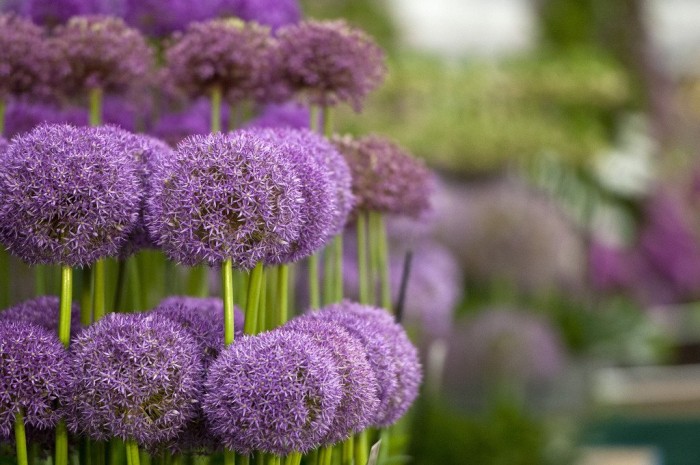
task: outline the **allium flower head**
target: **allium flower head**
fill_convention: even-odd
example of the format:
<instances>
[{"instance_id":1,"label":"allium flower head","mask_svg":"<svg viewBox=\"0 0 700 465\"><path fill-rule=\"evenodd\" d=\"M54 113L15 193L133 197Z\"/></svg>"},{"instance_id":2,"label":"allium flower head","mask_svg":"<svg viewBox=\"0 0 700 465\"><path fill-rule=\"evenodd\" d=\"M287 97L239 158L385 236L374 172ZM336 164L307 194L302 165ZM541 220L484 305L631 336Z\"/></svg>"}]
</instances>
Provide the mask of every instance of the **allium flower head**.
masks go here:
<instances>
[{"instance_id":1,"label":"allium flower head","mask_svg":"<svg viewBox=\"0 0 700 465\"><path fill-rule=\"evenodd\" d=\"M205 387L204 408L212 430L227 448L246 454L256 450L283 455L294 451L305 452L317 447L327 434L336 414L342 395L341 382L331 354L327 349L299 333L290 331L271 331L257 336L247 337L226 348L210 368Z\"/></svg>"},{"instance_id":2,"label":"allium flower head","mask_svg":"<svg viewBox=\"0 0 700 465\"><path fill-rule=\"evenodd\" d=\"M224 322L223 313L223 301L219 298L201 298L186 296L170 296L161 301L159 305L152 312L168 318L179 324L192 334L200 349L205 368L217 357L224 346L223 333ZM244 319L243 312L236 306L234 312L235 337L239 337L243 335Z\"/></svg>"},{"instance_id":3,"label":"allium flower head","mask_svg":"<svg viewBox=\"0 0 700 465\"><path fill-rule=\"evenodd\" d=\"M398 145L382 137L373 135L354 140L351 136L335 137L333 141L346 160L352 173L352 189L357 199L356 210L367 211L371 210L415 217L419 216L430 209L430 197L433 190L433 179L432 174L423 161L413 157Z\"/></svg>"},{"instance_id":4,"label":"allium flower head","mask_svg":"<svg viewBox=\"0 0 700 465\"><path fill-rule=\"evenodd\" d=\"M60 299L56 296L40 296L20 303L6 309L0 311L0 321L21 321L34 324L55 333L57 332L59 323L59 311ZM78 334L82 328L80 321L80 313L79 306L74 302L71 307L71 336Z\"/></svg>"},{"instance_id":5,"label":"allium flower head","mask_svg":"<svg viewBox=\"0 0 700 465\"><path fill-rule=\"evenodd\" d=\"M41 125L30 132L15 138L6 154L0 161L0 237L7 248L28 263L55 263L72 266L84 266L104 257L117 255L138 216L141 194L138 169L125 151L120 139L111 137L102 130L94 128L78 128L67 125Z\"/></svg>"},{"instance_id":6,"label":"allium flower head","mask_svg":"<svg viewBox=\"0 0 700 465\"><path fill-rule=\"evenodd\" d=\"M50 80L54 71L52 66L56 61L56 54L50 47L42 29L28 20L12 14L0 14L0 100L6 100L10 96L27 95L31 97L43 97L50 94Z\"/></svg>"},{"instance_id":7,"label":"allium flower head","mask_svg":"<svg viewBox=\"0 0 700 465\"><path fill-rule=\"evenodd\" d=\"M146 218L149 230L169 257L179 262L191 265L203 262L216 265L231 257L235 266L249 269L264 258L285 252L291 243L297 239L300 230L301 184L291 164L283 155L279 147L263 141L254 130L243 130L228 134L213 134L188 138L178 145L173 161L155 170Z\"/></svg>"},{"instance_id":8,"label":"allium flower head","mask_svg":"<svg viewBox=\"0 0 700 465\"><path fill-rule=\"evenodd\" d=\"M153 66L153 52L142 35L136 30L128 27L121 19L101 16L82 16L71 18L67 24L58 27L50 44L57 49L65 66L60 77L60 84L64 92L70 95L83 95L87 89L100 89L106 92L120 93L145 83Z\"/></svg>"},{"instance_id":9,"label":"allium flower head","mask_svg":"<svg viewBox=\"0 0 700 465\"><path fill-rule=\"evenodd\" d=\"M279 28L278 35L284 80L291 89L312 104L323 106L333 106L341 102L349 103L356 111L360 110L364 98L382 82L385 74L384 54L381 48L363 31L351 27L342 20L336 21L307 21Z\"/></svg>"},{"instance_id":10,"label":"allium flower head","mask_svg":"<svg viewBox=\"0 0 700 465\"><path fill-rule=\"evenodd\" d=\"M301 193L303 201L300 207L300 217L301 227L298 239L290 243L285 254L267 256L267 263L274 264L294 262L309 256L322 247L330 237L329 229L336 214L336 188L331 177L331 173L321 158L323 154L317 154L317 150L323 151L327 142L309 130L297 130L286 128L262 129L258 133L262 139L281 148L286 161L290 163L301 181Z\"/></svg>"},{"instance_id":11,"label":"allium flower head","mask_svg":"<svg viewBox=\"0 0 700 465\"><path fill-rule=\"evenodd\" d=\"M369 426L374 418L379 402L377 395L378 388L376 378L368 361L364 346L339 325L317 319L297 318L288 322L281 330L301 333L318 344L326 347L330 350L341 381L342 397L330 430L322 442L328 445L336 443L346 439L352 434L362 431Z\"/></svg>"},{"instance_id":12,"label":"allium flower head","mask_svg":"<svg viewBox=\"0 0 700 465\"><path fill-rule=\"evenodd\" d=\"M297 0L220 0L217 12L217 16L235 16L247 21L254 21L260 24L269 26L274 30L284 25L298 22L301 17L301 9Z\"/></svg>"},{"instance_id":13,"label":"allium flower head","mask_svg":"<svg viewBox=\"0 0 700 465\"><path fill-rule=\"evenodd\" d=\"M422 372L416 349L410 341L402 327L385 310L347 301L337 304L329 305L317 312L306 314L305 318L320 319L340 325L351 335L359 340L364 346L371 366L377 379L379 404L373 422L373 426L386 427L396 422L409 408L417 396L422 377Z\"/></svg>"},{"instance_id":14,"label":"allium flower head","mask_svg":"<svg viewBox=\"0 0 700 465\"><path fill-rule=\"evenodd\" d=\"M68 424L73 431L83 433L97 440L104 440L114 437L135 441L148 447L166 441L176 436L196 413L196 407L201 391L202 373L203 367L197 345L191 335L178 324L162 316L150 314L110 314L82 332L73 342L73 370L76 379L72 389L69 409Z\"/></svg>"},{"instance_id":15,"label":"allium flower head","mask_svg":"<svg viewBox=\"0 0 700 465\"><path fill-rule=\"evenodd\" d=\"M248 99L262 99L268 92L276 57L274 40L270 35L269 29L254 23L247 23L235 18L229 18L191 24L184 33L176 35L166 50L165 55L168 70L176 85L191 97L209 96L215 87L219 87L228 102L235 103Z\"/></svg>"},{"instance_id":16,"label":"allium flower head","mask_svg":"<svg viewBox=\"0 0 700 465\"><path fill-rule=\"evenodd\" d=\"M70 381L69 375L70 371L68 352L54 334L43 328L33 324L21 321L0 321L0 387L0 438L9 437L12 431L16 415L22 408L26 425L42 429L50 428L56 425L60 417L56 407L58 401L65 397Z\"/></svg>"}]
</instances>

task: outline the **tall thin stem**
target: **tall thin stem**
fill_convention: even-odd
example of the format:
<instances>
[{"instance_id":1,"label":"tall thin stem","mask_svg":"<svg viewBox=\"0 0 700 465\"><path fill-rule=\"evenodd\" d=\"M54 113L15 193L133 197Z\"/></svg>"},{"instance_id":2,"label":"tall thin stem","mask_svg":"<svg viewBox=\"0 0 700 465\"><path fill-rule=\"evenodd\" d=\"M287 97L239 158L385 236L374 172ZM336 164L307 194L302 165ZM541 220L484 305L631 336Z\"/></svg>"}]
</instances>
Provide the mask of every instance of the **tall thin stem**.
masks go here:
<instances>
[{"instance_id":1,"label":"tall thin stem","mask_svg":"<svg viewBox=\"0 0 700 465\"><path fill-rule=\"evenodd\" d=\"M6 103L5 99L0 99L0 136L4 136L5 121L6 107Z\"/></svg>"},{"instance_id":2,"label":"tall thin stem","mask_svg":"<svg viewBox=\"0 0 700 465\"><path fill-rule=\"evenodd\" d=\"M286 456L284 461L284 465L298 465L301 463L302 455L300 452L293 452Z\"/></svg>"},{"instance_id":3,"label":"tall thin stem","mask_svg":"<svg viewBox=\"0 0 700 465\"><path fill-rule=\"evenodd\" d=\"M224 341L226 345L233 343L234 339L234 309L233 286L233 273L232 260L228 259L223 262L221 267L222 287L222 292L224 308Z\"/></svg>"},{"instance_id":4,"label":"tall thin stem","mask_svg":"<svg viewBox=\"0 0 700 465\"><path fill-rule=\"evenodd\" d=\"M133 440L129 440L125 442L126 447L126 451L127 461L128 465L140 465L140 460L138 444Z\"/></svg>"},{"instance_id":5,"label":"tall thin stem","mask_svg":"<svg viewBox=\"0 0 700 465\"><path fill-rule=\"evenodd\" d=\"M341 450L341 465L352 465L353 463L354 436L350 436L349 438L342 443Z\"/></svg>"},{"instance_id":6,"label":"tall thin stem","mask_svg":"<svg viewBox=\"0 0 700 465\"><path fill-rule=\"evenodd\" d=\"M366 216L361 211L356 220L357 240L357 251L358 255L357 260L358 265L359 293L360 303L365 304L369 304L370 302L368 276L367 249L367 233Z\"/></svg>"},{"instance_id":7,"label":"tall thin stem","mask_svg":"<svg viewBox=\"0 0 700 465\"><path fill-rule=\"evenodd\" d=\"M333 265L335 269L334 274L334 301L339 302L344 298L343 280L343 236L341 232L334 238L331 250L333 254Z\"/></svg>"},{"instance_id":8,"label":"tall thin stem","mask_svg":"<svg viewBox=\"0 0 700 465\"><path fill-rule=\"evenodd\" d=\"M211 133L221 132L221 117L222 95L222 90L220 86L213 86L211 90Z\"/></svg>"},{"instance_id":9,"label":"tall thin stem","mask_svg":"<svg viewBox=\"0 0 700 465\"><path fill-rule=\"evenodd\" d=\"M56 427L55 438L55 452L54 465L68 465L68 433L66 425L64 420L60 420Z\"/></svg>"},{"instance_id":10,"label":"tall thin stem","mask_svg":"<svg viewBox=\"0 0 700 465\"><path fill-rule=\"evenodd\" d=\"M90 126L97 126L102 124L102 107L103 93L101 88L92 88L89 92L89 122Z\"/></svg>"},{"instance_id":11,"label":"tall thin stem","mask_svg":"<svg viewBox=\"0 0 700 465\"><path fill-rule=\"evenodd\" d=\"M327 305L334 301L335 268L333 265L333 253L330 246L325 248L323 252L324 259L323 276L324 274L323 283L323 303Z\"/></svg>"},{"instance_id":12,"label":"tall thin stem","mask_svg":"<svg viewBox=\"0 0 700 465\"><path fill-rule=\"evenodd\" d=\"M68 347L70 340L71 314L72 296L72 267L63 265L61 269L61 290L60 299L58 335L59 339L63 344L64 346Z\"/></svg>"},{"instance_id":13,"label":"tall thin stem","mask_svg":"<svg viewBox=\"0 0 700 465\"><path fill-rule=\"evenodd\" d=\"M356 435L354 443L355 449L355 465L366 465L367 463L369 451L368 446L368 431L364 430Z\"/></svg>"},{"instance_id":14,"label":"tall thin stem","mask_svg":"<svg viewBox=\"0 0 700 465\"><path fill-rule=\"evenodd\" d=\"M308 272L309 294L309 308L316 309L320 307L320 293L318 263L319 259L317 253L312 255L308 259Z\"/></svg>"},{"instance_id":15,"label":"tall thin stem","mask_svg":"<svg viewBox=\"0 0 700 465\"><path fill-rule=\"evenodd\" d=\"M26 434L23 411L20 408L15 417L14 430L16 446L17 464L20 465L28 465L28 454L27 449Z\"/></svg>"},{"instance_id":16,"label":"tall thin stem","mask_svg":"<svg viewBox=\"0 0 700 465\"><path fill-rule=\"evenodd\" d=\"M105 275L106 259L99 259L94 264L92 272L93 304L93 318L94 322L99 321L106 313L106 288Z\"/></svg>"},{"instance_id":17,"label":"tall thin stem","mask_svg":"<svg viewBox=\"0 0 700 465\"><path fill-rule=\"evenodd\" d=\"M209 268L206 264L193 267L190 271L188 282L188 294L199 297L207 297L209 294Z\"/></svg>"},{"instance_id":18,"label":"tall thin stem","mask_svg":"<svg viewBox=\"0 0 700 465\"><path fill-rule=\"evenodd\" d=\"M309 113L310 117L309 126L310 130L314 132L318 132L319 118L319 112L320 108L314 104L309 107Z\"/></svg>"},{"instance_id":19,"label":"tall thin stem","mask_svg":"<svg viewBox=\"0 0 700 465\"><path fill-rule=\"evenodd\" d=\"M46 295L46 266L42 265L36 265L34 268L34 292L36 296Z\"/></svg>"},{"instance_id":20,"label":"tall thin stem","mask_svg":"<svg viewBox=\"0 0 700 465\"><path fill-rule=\"evenodd\" d=\"M377 248L381 291L381 306L391 312L393 307L392 304L391 287L389 263L389 255L387 239L385 222L382 214L378 212L369 213L374 217L373 224L375 231L375 239Z\"/></svg>"},{"instance_id":21,"label":"tall thin stem","mask_svg":"<svg viewBox=\"0 0 700 465\"><path fill-rule=\"evenodd\" d=\"M289 265L283 264L278 267L277 284L277 292L278 306L277 304L279 319L277 324L282 325L287 322L288 318L289 286Z\"/></svg>"},{"instance_id":22,"label":"tall thin stem","mask_svg":"<svg viewBox=\"0 0 700 465\"><path fill-rule=\"evenodd\" d=\"M223 457L223 461L224 465L235 465L235 452L228 450L225 449L224 452Z\"/></svg>"},{"instance_id":23,"label":"tall thin stem","mask_svg":"<svg viewBox=\"0 0 700 465\"><path fill-rule=\"evenodd\" d=\"M368 297L370 305L376 305L377 301L377 284L379 277L380 260L379 257L378 242L375 237L375 229L373 226L373 216L368 212L362 212L361 214L367 215L368 235L368 247L369 257L368 276L367 280L368 284Z\"/></svg>"},{"instance_id":24,"label":"tall thin stem","mask_svg":"<svg viewBox=\"0 0 700 465\"><path fill-rule=\"evenodd\" d=\"M258 321L258 310L264 270L262 262L258 262L251 273L249 282L244 332L247 334L255 334L256 328Z\"/></svg>"},{"instance_id":25,"label":"tall thin stem","mask_svg":"<svg viewBox=\"0 0 700 465\"><path fill-rule=\"evenodd\" d=\"M80 307L80 311L81 325L87 327L92 323L92 269L87 267L81 270L81 284Z\"/></svg>"}]
</instances>

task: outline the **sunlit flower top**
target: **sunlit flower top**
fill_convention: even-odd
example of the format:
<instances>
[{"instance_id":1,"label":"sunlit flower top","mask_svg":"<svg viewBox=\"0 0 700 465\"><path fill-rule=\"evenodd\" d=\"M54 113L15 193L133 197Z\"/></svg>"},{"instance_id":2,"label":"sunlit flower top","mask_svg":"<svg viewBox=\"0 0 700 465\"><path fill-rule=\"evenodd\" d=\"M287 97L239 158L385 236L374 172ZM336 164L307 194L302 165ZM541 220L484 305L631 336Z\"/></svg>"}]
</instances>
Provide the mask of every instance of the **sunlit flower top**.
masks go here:
<instances>
[{"instance_id":1,"label":"sunlit flower top","mask_svg":"<svg viewBox=\"0 0 700 465\"><path fill-rule=\"evenodd\" d=\"M102 16L81 16L71 18L67 24L57 27L54 35L51 40L51 46L56 48L63 64L59 76L59 84L63 92L69 95L84 95L87 89L100 89L106 92L119 93L146 83L154 63L153 52L140 32L127 26L121 19Z\"/></svg>"},{"instance_id":2,"label":"sunlit flower top","mask_svg":"<svg viewBox=\"0 0 700 465\"><path fill-rule=\"evenodd\" d=\"M335 21L306 21L280 28L278 32L284 80L291 90L310 103L323 106L332 106L341 102L348 103L358 112L361 108L364 98L382 82L386 73L383 50L365 33L341 20Z\"/></svg>"},{"instance_id":3,"label":"sunlit flower top","mask_svg":"<svg viewBox=\"0 0 700 465\"><path fill-rule=\"evenodd\" d=\"M138 217L141 194L138 169L128 156L119 138L113 138L100 128L78 128L68 125L41 125L30 132L15 138L5 156L0 161L0 238L9 251L30 264L53 263L72 266L85 266L103 257L116 256Z\"/></svg>"},{"instance_id":4,"label":"sunlit flower top","mask_svg":"<svg viewBox=\"0 0 700 465\"><path fill-rule=\"evenodd\" d=\"M45 97L51 94L51 80L55 71L56 53L50 46L42 29L28 20L12 14L0 14L0 100L6 100L11 96L27 96L37 98Z\"/></svg>"},{"instance_id":5,"label":"sunlit flower top","mask_svg":"<svg viewBox=\"0 0 700 465\"><path fill-rule=\"evenodd\" d=\"M73 431L83 433L97 440L106 440L112 437L135 441L147 446L159 443L175 437L196 413L196 404L201 394L202 371L203 367L197 346L191 335L178 324L162 316L138 313L134 314L110 314L82 332L74 341L72 347L75 383L72 387L67 423Z\"/></svg>"},{"instance_id":6,"label":"sunlit flower top","mask_svg":"<svg viewBox=\"0 0 700 465\"><path fill-rule=\"evenodd\" d=\"M205 387L204 409L212 430L227 448L246 454L256 450L283 455L296 451L305 452L318 446L329 430L342 396L340 379L330 352L301 333L289 331L273 331L254 336L248 336L226 348L210 368Z\"/></svg>"},{"instance_id":7,"label":"sunlit flower top","mask_svg":"<svg viewBox=\"0 0 700 465\"><path fill-rule=\"evenodd\" d=\"M227 102L236 103L248 99L263 99L268 92L272 77L272 71L275 65L274 41L268 28L252 23L247 23L235 18L229 18L191 24L184 33L176 35L165 51L166 66L175 84L191 97L210 96L214 88L219 88Z\"/></svg>"},{"instance_id":8,"label":"sunlit flower top","mask_svg":"<svg viewBox=\"0 0 700 465\"><path fill-rule=\"evenodd\" d=\"M165 163L154 172L151 197L148 204L146 220L151 235L158 238L158 243L171 259L189 265L201 263L219 264L230 257L236 267L249 269L264 258L285 252L291 243L297 239L300 229L301 183L289 161L283 156L280 148L259 138L255 130L243 130L227 134L220 133L187 138L178 145L175 156L171 163Z\"/></svg>"},{"instance_id":9,"label":"sunlit flower top","mask_svg":"<svg viewBox=\"0 0 700 465\"><path fill-rule=\"evenodd\" d=\"M15 416L22 409L26 425L41 429L54 427L60 418L57 408L58 400L65 397L70 383L70 372L68 352L60 342L55 334L42 327L22 321L0 321L0 397L0 438L8 438L12 434Z\"/></svg>"}]
</instances>

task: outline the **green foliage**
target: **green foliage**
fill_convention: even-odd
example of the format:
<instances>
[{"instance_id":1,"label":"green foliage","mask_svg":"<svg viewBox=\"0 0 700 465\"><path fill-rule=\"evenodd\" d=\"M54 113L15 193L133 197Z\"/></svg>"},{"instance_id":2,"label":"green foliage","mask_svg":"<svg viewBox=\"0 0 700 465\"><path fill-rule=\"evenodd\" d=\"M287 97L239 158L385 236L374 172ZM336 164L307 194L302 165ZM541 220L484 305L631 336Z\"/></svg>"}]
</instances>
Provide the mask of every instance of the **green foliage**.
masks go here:
<instances>
[{"instance_id":1,"label":"green foliage","mask_svg":"<svg viewBox=\"0 0 700 465\"><path fill-rule=\"evenodd\" d=\"M564 54L543 54L500 63L449 63L423 56L403 55L390 62L390 75L383 88L370 98L363 113L358 116L344 109L339 112L338 131L359 134L374 132L389 135L437 168L464 174L486 172L524 161L544 152L552 152L574 164L585 163L600 149L608 145L614 132L615 112L625 107L628 98L626 77L618 67L595 52L581 51Z\"/></svg>"}]
</instances>

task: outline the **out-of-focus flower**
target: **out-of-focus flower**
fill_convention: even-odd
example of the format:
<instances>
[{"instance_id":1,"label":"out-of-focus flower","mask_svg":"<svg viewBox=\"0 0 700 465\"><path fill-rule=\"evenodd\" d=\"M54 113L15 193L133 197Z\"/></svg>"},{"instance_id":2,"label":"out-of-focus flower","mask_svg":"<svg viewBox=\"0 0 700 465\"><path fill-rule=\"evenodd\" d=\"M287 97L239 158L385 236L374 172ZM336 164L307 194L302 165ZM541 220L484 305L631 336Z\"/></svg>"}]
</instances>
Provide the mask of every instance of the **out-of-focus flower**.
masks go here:
<instances>
[{"instance_id":1,"label":"out-of-focus flower","mask_svg":"<svg viewBox=\"0 0 700 465\"><path fill-rule=\"evenodd\" d=\"M80 16L71 18L67 24L58 27L50 41L51 47L57 50L63 66L58 77L57 84L65 94L73 96L85 95L87 89L99 89L107 93L121 93L146 83L154 63L153 52L140 32L127 26L121 19L102 16Z\"/></svg>"},{"instance_id":2,"label":"out-of-focus flower","mask_svg":"<svg viewBox=\"0 0 700 465\"><path fill-rule=\"evenodd\" d=\"M302 13L298 1L294 0L221 0L217 9L217 16L235 16L247 21L253 21L265 25L270 26L273 30L285 25L295 23L301 19Z\"/></svg>"},{"instance_id":3,"label":"out-of-focus flower","mask_svg":"<svg viewBox=\"0 0 700 465\"><path fill-rule=\"evenodd\" d=\"M50 45L42 29L28 20L12 14L0 14L0 100L5 101L11 96L26 96L36 98L46 97L52 93L51 80L55 71L54 66L57 60L57 54Z\"/></svg>"},{"instance_id":4,"label":"out-of-focus flower","mask_svg":"<svg viewBox=\"0 0 700 465\"><path fill-rule=\"evenodd\" d=\"M377 392L378 388L376 379L367 359L365 349L360 342L341 327L330 322L305 318L297 318L288 322L281 330L299 332L312 339L316 343L327 347L330 351L341 381L342 397L332 424L328 433L322 443L329 445L345 440L352 434L360 432L369 426L374 418L378 404Z\"/></svg>"},{"instance_id":5,"label":"out-of-focus flower","mask_svg":"<svg viewBox=\"0 0 700 465\"><path fill-rule=\"evenodd\" d=\"M300 227L301 184L295 172L278 147L260 139L255 130L243 130L228 134L211 134L207 136L192 136L178 145L174 160L160 167L154 173L146 220L150 233L169 257L179 262L190 265L201 263L218 264L231 257L235 266L249 269L264 258L286 253L289 244L297 239Z\"/></svg>"},{"instance_id":6,"label":"out-of-focus flower","mask_svg":"<svg viewBox=\"0 0 700 465\"><path fill-rule=\"evenodd\" d=\"M290 103L281 104L271 104L264 108L261 114L247 123L244 127L277 128L287 127L298 129L304 129L309 127L309 123L310 117L308 109L297 103Z\"/></svg>"},{"instance_id":7,"label":"out-of-focus flower","mask_svg":"<svg viewBox=\"0 0 700 465\"><path fill-rule=\"evenodd\" d=\"M53 104L43 103L31 103L20 100L11 100L7 107L5 134L10 138L23 133L30 131L40 124L69 124L77 126L86 126L88 123L88 117L87 113L84 109L75 107L63 108Z\"/></svg>"},{"instance_id":8,"label":"out-of-focus flower","mask_svg":"<svg viewBox=\"0 0 700 465\"><path fill-rule=\"evenodd\" d=\"M367 34L360 30L350 27L344 20L336 21L306 21L280 28L278 33L283 80L292 91L309 103L326 107L335 105L341 102L350 104L356 111L360 110L365 97L383 81L386 72L383 51Z\"/></svg>"},{"instance_id":9,"label":"out-of-focus flower","mask_svg":"<svg viewBox=\"0 0 700 465\"><path fill-rule=\"evenodd\" d=\"M83 433L94 439L103 440L115 437L125 440L135 440L140 444L151 446L175 437L196 413L196 405L201 395L203 367L197 345L191 335L178 324L162 316L147 314L110 314L85 330L74 341L72 347L73 370L75 377L69 406L68 425L75 432Z\"/></svg>"},{"instance_id":10,"label":"out-of-focus flower","mask_svg":"<svg viewBox=\"0 0 700 465\"><path fill-rule=\"evenodd\" d=\"M5 11L12 11L23 16L28 16L38 24L51 27L64 23L74 16L104 13L108 13L106 4L101 0L9 0L1 5L0 8Z\"/></svg>"},{"instance_id":11,"label":"out-of-focus flower","mask_svg":"<svg viewBox=\"0 0 700 465\"><path fill-rule=\"evenodd\" d=\"M30 132L15 138L1 161L0 180L0 237L7 248L28 263L54 263L71 266L84 266L104 257L117 255L138 217L141 194L138 169L130 158L120 138L115 138L106 128L78 128L68 125L41 125Z\"/></svg>"},{"instance_id":12,"label":"out-of-focus flower","mask_svg":"<svg viewBox=\"0 0 700 465\"><path fill-rule=\"evenodd\" d=\"M568 289L578 289L584 281L585 259L584 241L571 222L551 199L514 179L495 179L460 185L443 183L436 192L434 204L436 211L436 237L448 247L459 261L468 281L501 285L506 284L524 292L537 294L563 288Z\"/></svg>"},{"instance_id":13,"label":"out-of-focus flower","mask_svg":"<svg viewBox=\"0 0 700 465\"><path fill-rule=\"evenodd\" d=\"M174 147L185 138L194 135L204 135L210 133L211 123L211 111L209 103L204 99L198 99L186 109L178 112L166 113L160 116L149 132L154 136L165 141L170 145ZM225 114L222 118L222 124L224 127L228 124Z\"/></svg>"},{"instance_id":14,"label":"out-of-focus flower","mask_svg":"<svg viewBox=\"0 0 700 465\"><path fill-rule=\"evenodd\" d=\"M255 450L284 455L294 452L305 452L317 447L329 431L342 396L341 381L329 350L302 333L277 330L246 338L227 347L212 365L207 378L204 409L212 430L228 448L246 455Z\"/></svg>"},{"instance_id":15,"label":"out-of-focus flower","mask_svg":"<svg viewBox=\"0 0 700 465\"><path fill-rule=\"evenodd\" d=\"M352 172L352 189L357 200L355 211L374 211L417 217L430 209L430 198L433 188L433 178L431 172L422 161L414 158L396 144L384 138L373 135L358 139L347 136L334 138L333 141L347 162Z\"/></svg>"},{"instance_id":16,"label":"out-of-focus flower","mask_svg":"<svg viewBox=\"0 0 700 465\"><path fill-rule=\"evenodd\" d=\"M4 310L0 311L0 321L21 321L34 324L44 328L52 332L57 333L59 322L59 298L55 296L41 296L20 303ZM73 303L71 307L71 326L70 335L75 336L82 328L80 321L80 310L78 305Z\"/></svg>"},{"instance_id":17,"label":"out-of-focus flower","mask_svg":"<svg viewBox=\"0 0 700 465\"><path fill-rule=\"evenodd\" d=\"M10 437L16 415L22 411L26 425L40 429L47 429L56 425L60 418L60 414L56 407L59 401L65 398L70 384L71 375L68 352L55 335L45 328L23 321L0 321L0 398L0 438Z\"/></svg>"}]
</instances>

